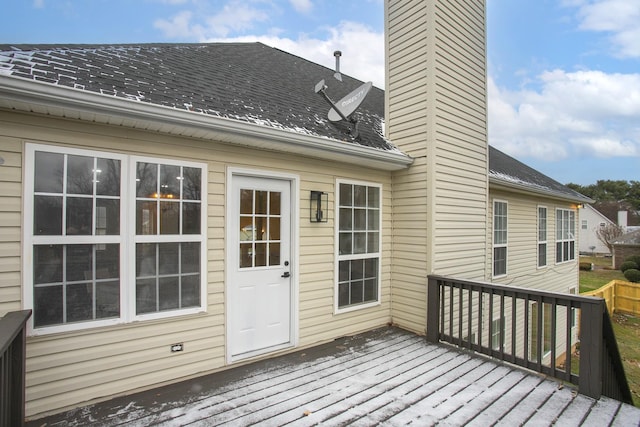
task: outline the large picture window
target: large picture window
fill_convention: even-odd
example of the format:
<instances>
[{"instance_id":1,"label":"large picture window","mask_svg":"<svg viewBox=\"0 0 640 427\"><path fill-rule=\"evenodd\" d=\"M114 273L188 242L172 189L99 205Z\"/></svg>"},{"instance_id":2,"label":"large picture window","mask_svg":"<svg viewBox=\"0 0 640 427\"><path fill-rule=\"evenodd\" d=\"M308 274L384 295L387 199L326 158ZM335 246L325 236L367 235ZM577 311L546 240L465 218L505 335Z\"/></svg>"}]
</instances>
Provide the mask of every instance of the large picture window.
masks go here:
<instances>
[{"instance_id":1,"label":"large picture window","mask_svg":"<svg viewBox=\"0 0 640 427\"><path fill-rule=\"evenodd\" d=\"M556 263L560 263L575 260L575 236L576 220L575 211L564 209L556 209Z\"/></svg>"},{"instance_id":2,"label":"large picture window","mask_svg":"<svg viewBox=\"0 0 640 427\"><path fill-rule=\"evenodd\" d=\"M507 213L507 202L501 201L494 201L493 224L493 277L503 276L507 274L507 244L508 232Z\"/></svg>"},{"instance_id":3,"label":"large picture window","mask_svg":"<svg viewBox=\"0 0 640 427\"><path fill-rule=\"evenodd\" d=\"M131 321L138 315L165 311L180 314L183 309L202 309L204 284L201 259L204 241L201 208L205 165L143 162L129 156L58 147L28 144L26 151L25 210L27 217L25 228L25 305L33 310L33 333L59 332ZM155 174L130 174L129 167L142 170L155 168ZM127 218L135 218L130 227ZM145 192L154 186L154 192Z\"/></svg>"},{"instance_id":4,"label":"large picture window","mask_svg":"<svg viewBox=\"0 0 640 427\"><path fill-rule=\"evenodd\" d=\"M337 287L337 309L342 309L361 306L379 302L380 281L381 215L381 186L363 183L337 182L337 192L338 210L337 215L338 229L336 246L338 250L337 259L338 268Z\"/></svg>"}]
</instances>

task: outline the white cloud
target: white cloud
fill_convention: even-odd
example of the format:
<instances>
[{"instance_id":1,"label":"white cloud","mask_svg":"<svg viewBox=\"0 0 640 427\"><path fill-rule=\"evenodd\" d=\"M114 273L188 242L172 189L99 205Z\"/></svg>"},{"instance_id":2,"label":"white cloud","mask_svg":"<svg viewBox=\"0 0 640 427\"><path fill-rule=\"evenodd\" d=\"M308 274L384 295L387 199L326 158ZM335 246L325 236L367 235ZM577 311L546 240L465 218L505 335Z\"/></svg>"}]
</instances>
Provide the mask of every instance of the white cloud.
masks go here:
<instances>
[{"instance_id":1,"label":"white cloud","mask_svg":"<svg viewBox=\"0 0 640 427\"><path fill-rule=\"evenodd\" d=\"M253 28L256 23L269 21L269 11L258 8L239 0L232 0L213 13L207 13L208 4L195 4L196 11L183 10L169 19L159 19L154 22L154 27L162 31L164 36L168 38L189 38L201 40L213 37L225 37L231 33L244 32ZM165 0L178 4L181 0Z\"/></svg>"},{"instance_id":2,"label":"white cloud","mask_svg":"<svg viewBox=\"0 0 640 427\"><path fill-rule=\"evenodd\" d=\"M313 3L309 0L290 0L291 5L292 5L297 12L302 13L308 13L312 10L313 6Z\"/></svg>"},{"instance_id":3,"label":"white cloud","mask_svg":"<svg viewBox=\"0 0 640 427\"><path fill-rule=\"evenodd\" d=\"M33 0L33 7L37 9L41 9L45 7L45 3L44 0Z\"/></svg>"},{"instance_id":4,"label":"white cloud","mask_svg":"<svg viewBox=\"0 0 640 427\"><path fill-rule=\"evenodd\" d=\"M384 35L374 31L362 24L353 22L343 21L336 27L325 28L327 37L321 39L302 36L296 39L286 38L275 35L251 35L229 38L210 38L201 41L212 42L261 42L333 69L335 65L334 50L342 51L340 66L340 72L364 81L372 81L376 87L384 88ZM331 82L327 81L329 88L328 92L331 93Z\"/></svg>"},{"instance_id":5,"label":"white cloud","mask_svg":"<svg viewBox=\"0 0 640 427\"><path fill-rule=\"evenodd\" d=\"M219 36L223 37L232 32L245 31L252 28L255 22L263 22L269 20L269 14L265 11L253 8L240 1L234 1L227 4L216 14L207 18L207 33L213 36Z\"/></svg>"},{"instance_id":6,"label":"white cloud","mask_svg":"<svg viewBox=\"0 0 640 427\"><path fill-rule=\"evenodd\" d=\"M610 34L609 39L613 46L614 55L624 57L640 57L640 0L594 0L588 1L565 2L564 4L571 7L578 7L579 29L587 31L605 32Z\"/></svg>"},{"instance_id":7,"label":"white cloud","mask_svg":"<svg viewBox=\"0 0 640 427\"><path fill-rule=\"evenodd\" d=\"M527 156L547 160L560 160L573 155L592 156L603 158L620 156L625 157L640 156L640 74L607 74L597 71L566 72L562 70L552 70L537 76L541 86L541 91L522 90L510 91L498 87L491 77L488 82L489 101L489 132L491 144L515 156Z\"/></svg>"},{"instance_id":8,"label":"white cloud","mask_svg":"<svg viewBox=\"0 0 640 427\"><path fill-rule=\"evenodd\" d=\"M158 19L154 23L154 27L159 29L164 33L165 37L172 38L188 38L192 37L199 38L203 36L206 30L200 25L192 25L191 20L193 14L189 11L181 11L169 20Z\"/></svg>"}]
</instances>

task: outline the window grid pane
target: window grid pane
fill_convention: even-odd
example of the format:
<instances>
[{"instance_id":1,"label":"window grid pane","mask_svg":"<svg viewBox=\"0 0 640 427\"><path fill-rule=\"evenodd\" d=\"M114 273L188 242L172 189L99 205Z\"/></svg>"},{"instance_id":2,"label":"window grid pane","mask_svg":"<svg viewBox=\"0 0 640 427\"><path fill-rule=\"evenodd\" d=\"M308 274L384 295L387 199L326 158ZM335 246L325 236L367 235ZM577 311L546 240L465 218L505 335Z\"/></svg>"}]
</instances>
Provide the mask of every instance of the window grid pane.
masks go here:
<instances>
[{"instance_id":1,"label":"window grid pane","mask_svg":"<svg viewBox=\"0 0 640 427\"><path fill-rule=\"evenodd\" d=\"M109 318L116 318L120 316L120 280L119 276L120 252L119 244L86 244L82 245L33 245L34 309L34 326L39 327Z\"/></svg>"}]
</instances>

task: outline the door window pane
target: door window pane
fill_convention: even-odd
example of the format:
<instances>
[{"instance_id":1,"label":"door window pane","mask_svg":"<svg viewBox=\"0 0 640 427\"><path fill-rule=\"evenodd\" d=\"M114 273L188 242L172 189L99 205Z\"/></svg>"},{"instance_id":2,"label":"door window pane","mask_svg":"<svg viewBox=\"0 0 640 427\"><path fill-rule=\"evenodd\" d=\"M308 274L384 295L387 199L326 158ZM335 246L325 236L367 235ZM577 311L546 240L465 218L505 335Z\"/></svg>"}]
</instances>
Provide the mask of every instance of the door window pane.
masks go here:
<instances>
[{"instance_id":1,"label":"door window pane","mask_svg":"<svg viewBox=\"0 0 640 427\"><path fill-rule=\"evenodd\" d=\"M279 265L281 257L280 250L281 228L281 203L282 197L280 192L261 191L241 188L240 193L239 239L240 243L239 250L239 268L261 267Z\"/></svg>"}]
</instances>

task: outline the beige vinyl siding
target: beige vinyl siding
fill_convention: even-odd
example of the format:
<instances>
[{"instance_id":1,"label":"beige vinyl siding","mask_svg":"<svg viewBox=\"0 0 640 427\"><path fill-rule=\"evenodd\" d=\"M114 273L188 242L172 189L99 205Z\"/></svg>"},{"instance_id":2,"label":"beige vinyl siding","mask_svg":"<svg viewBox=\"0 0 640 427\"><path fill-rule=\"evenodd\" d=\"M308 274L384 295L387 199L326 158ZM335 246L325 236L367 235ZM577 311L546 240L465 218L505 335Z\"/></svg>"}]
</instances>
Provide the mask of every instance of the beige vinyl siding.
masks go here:
<instances>
[{"instance_id":1,"label":"beige vinyl siding","mask_svg":"<svg viewBox=\"0 0 640 427\"><path fill-rule=\"evenodd\" d=\"M4 312L22 309L21 267L22 153L27 142L171 159L196 160L208 164L207 249L207 312L203 313L27 338L27 416L36 416L71 408L78 405L164 384L226 368L225 327L225 209L227 167L235 167L300 175L299 202L300 209L298 254L299 258L299 347L283 350L290 351L387 324L390 320L391 240L391 180L389 172L379 172L353 165L307 159L285 154L247 149L193 139L171 137L114 127L4 112L0 112L1 154L5 160L0 178L9 181L6 191L3 183L1 214L10 219L1 225L0 258L0 306ZM382 185L382 288L380 306L334 315L334 211L336 179L376 182ZM309 220L309 194L312 189L329 192L329 219L327 223L312 224ZM171 354L169 345L184 342L184 352Z\"/></svg>"},{"instance_id":2,"label":"beige vinyl siding","mask_svg":"<svg viewBox=\"0 0 640 427\"><path fill-rule=\"evenodd\" d=\"M573 204L543 197L502 191L490 190L491 200L496 199L508 201L508 234L507 257L507 276L495 279L493 282L548 291L567 293L569 288L578 286L578 254L574 261L559 264L555 263L556 220L555 215L556 208L569 209L576 209ZM537 263L538 237L537 210L539 205L547 208L547 266L538 268ZM487 234L488 243L493 241L492 232L493 204L489 204L491 212L488 217ZM492 257L490 243L487 255L487 274L491 275Z\"/></svg>"},{"instance_id":3,"label":"beige vinyl siding","mask_svg":"<svg viewBox=\"0 0 640 427\"><path fill-rule=\"evenodd\" d=\"M0 317L4 316L7 312L21 310L21 277L20 268L21 238L21 216L22 194L21 184L22 180L22 148L20 140L2 135L0 130L0 157L4 162L0 167L0 186L3 190L0 194Z\"/></svg>"},{"instance_id":4,"label":"beige vinyl siding","mask_svg":"<svg viewBox=\"0 0 640 427\"><path fill-rule=\"evenodd\" d=\"M386 117L388 137L401 149L416 159L409 170L394 173L393 178L393 322L405 328L424 333L426 326L426 276L433 273L469 279L485 279L486 252L487 178L488 149L487 145L485 63L485 25L484 0L468 1L386 0L385 36L387 43Z\"/></svg>"}]
</instances>

